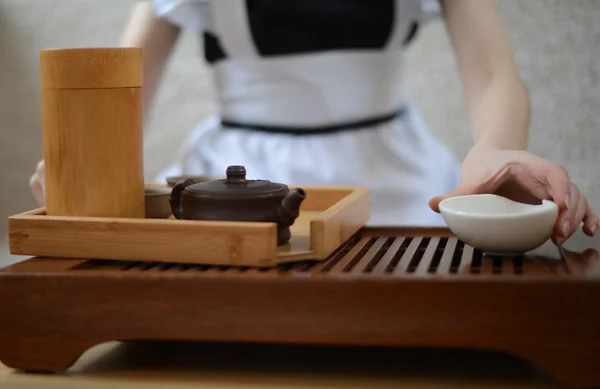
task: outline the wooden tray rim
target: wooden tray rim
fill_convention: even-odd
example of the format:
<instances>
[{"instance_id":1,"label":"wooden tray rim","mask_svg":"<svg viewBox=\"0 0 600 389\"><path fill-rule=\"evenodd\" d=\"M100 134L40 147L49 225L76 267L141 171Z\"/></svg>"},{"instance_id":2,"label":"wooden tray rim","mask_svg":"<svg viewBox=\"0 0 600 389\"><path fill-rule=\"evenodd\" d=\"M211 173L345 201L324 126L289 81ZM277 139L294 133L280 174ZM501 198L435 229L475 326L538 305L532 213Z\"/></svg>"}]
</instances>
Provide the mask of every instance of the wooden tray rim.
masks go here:
<instances>
[{"instance_id":1,"label":"wooden tray rim","mask_svg":"<svg viewBox=\"0 0 600 389\"><path fill-rule=\"evenodd\" d=\"M40 255L33 252L22 252L13 246L15 234L11 232L11 222L28 221L60 222L72 224L87 223L102 223L108 225L115 223L125 224L133 227L142 225L184 228L204 228L218 234L234 234L230 232L234 227L237 234L252 234L273 237L273 244L271 248L272 259L277 263L288 261L296 261L306 259L323 259L337 248L341 243L331 247L315 239L316 231L325 226L326 221L343 211L345 207L363 198L370 198L370 188L360 186L332 186L310 185L289 185L290 189L301 187L309 194L317 192L340 192L340 199L326 208L315 210L320 213L313 216L309 223L309 250L296 254L282 254L274 238L277 233L277 223L267 222L208 221L196 220L102 217L49 216L45 214L45 207L40 207L13 215L8 217L9 246L11 254L20 255ZM355 226L354 231L344 231L348 238L365 225ZM158 184L149 184L155 187L160 186L167 188L169 186ZM370 205L367 213L370 215Z\"/></svg>"},{"instance_id":2,"label":"wooden tray rim","mask_svg":"<svg viewBox=\"0 0 600 389\"><path fill-rule=\"evenodd\" d=\"M184 225L205 226L213 228L220 228L227 229L233 227L239 227L255 229L262 228L269 229L276 228L276 223L268 222L214 221L170 219L132 218L102 217L47 216L45 207L39 207L9 216L7 220L42 220L75 222L102 222L106 223L119 222L126 222L150 224L177 225ZM348 193L344 197L311 219L310 225L311 231L315 228L315 224L325 219L329 216L339 213L343 209L338 205L343 202L350 202L370 192L368 188L364 187L338 186L340 187L316 186L302 186L302 188L308 192L328 191L333 190L345 191ZM290 186L291 190L297 186Z\"/></svg>"}]
</instances>

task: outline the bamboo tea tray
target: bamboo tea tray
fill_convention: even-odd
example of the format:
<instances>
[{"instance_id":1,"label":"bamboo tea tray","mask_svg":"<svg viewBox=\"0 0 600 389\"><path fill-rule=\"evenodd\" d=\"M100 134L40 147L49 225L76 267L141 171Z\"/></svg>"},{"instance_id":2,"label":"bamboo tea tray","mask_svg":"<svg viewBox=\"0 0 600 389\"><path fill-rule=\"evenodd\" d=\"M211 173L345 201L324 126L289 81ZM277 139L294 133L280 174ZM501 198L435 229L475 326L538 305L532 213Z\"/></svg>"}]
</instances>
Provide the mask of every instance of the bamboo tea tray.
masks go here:
<instances>
[{"instance_id":1,"label":"bamboo tea tray","mask_svg":"<svg viewBox=\"0 0 600 389\"><path fill-rule=\"evenodd\" d=\"M279 263L292 262L308 259L324 259L368 222L370 215L370 193L367 188L355 187L303 187L307 194L306 200L302 203L300 215L291 228L292 236L289 244L278 247L276 243L277 229L275 223L199 221L164 219L69 217L46 216L44 209L38 209L10 217L8 222L10 250L14 255L47 256L53 257L133 260L222 265L255 266L273 266Z\"/></svg>"},{"instance_id":2,"label":"bamboo tea tray","mask_svg":"<svg viewBox=\"0 0 600 389\"><path fill-rule=\"evenodd\" d=\"M84 351L97 344L111 340L132 341L145 340L248 342L366 346L416 347L491 350L526 359L548 372L567 388L600 388L600 370L597 365L600 353L600 264L598 257L600 239L586 237L581 233L567 241L562 251L550 243L521 257L489 257L458 240L445 229L363 228L323 261L306 261L267 268L160 263L141 261L103 261L84 259L30 258L0 271L0 360L9 367L22 370L52 372L68 369Z\"/></svg>"}]
</instances>

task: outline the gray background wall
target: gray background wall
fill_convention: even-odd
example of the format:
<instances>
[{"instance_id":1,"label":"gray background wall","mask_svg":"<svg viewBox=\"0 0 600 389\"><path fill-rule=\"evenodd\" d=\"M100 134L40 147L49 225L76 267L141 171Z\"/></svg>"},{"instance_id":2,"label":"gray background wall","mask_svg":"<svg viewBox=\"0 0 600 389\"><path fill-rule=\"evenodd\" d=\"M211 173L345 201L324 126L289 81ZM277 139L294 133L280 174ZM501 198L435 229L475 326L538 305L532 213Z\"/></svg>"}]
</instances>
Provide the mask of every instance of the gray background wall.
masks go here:
<instances>
[{"instance_id":1,"label":"gray background wall","mask_svg":"<svg viewBox=\"0 0 600 389\"><path fill-rule=\"evenodd\" d=\"M533 104L531 150L565 165L576 182L591 199L596 208L600 208L600 154L596 151L600 144L600 60L600 0L496 0L511 41L520 69L531 93ZM133 0L0 0L0 242L6 235L6 219L9 215L36 207L29 190L28 180L42 154L38 64L38 49L51 47L106 46L116 45ZM150 121L145 145L146 173L149 178L160 169L176 151L179 143L187 131L214 110L213 94L207 72L200 56L201 48L197 35L186 33L178 46L163 83ZM443 25L437 22L424 29L407 56L406 87L409 95L419 104L432 131L442 138L461 157L471 147L455 63ZM8 259L7 248L0 243L0 258Z\"/></svg>"}]
</instances>

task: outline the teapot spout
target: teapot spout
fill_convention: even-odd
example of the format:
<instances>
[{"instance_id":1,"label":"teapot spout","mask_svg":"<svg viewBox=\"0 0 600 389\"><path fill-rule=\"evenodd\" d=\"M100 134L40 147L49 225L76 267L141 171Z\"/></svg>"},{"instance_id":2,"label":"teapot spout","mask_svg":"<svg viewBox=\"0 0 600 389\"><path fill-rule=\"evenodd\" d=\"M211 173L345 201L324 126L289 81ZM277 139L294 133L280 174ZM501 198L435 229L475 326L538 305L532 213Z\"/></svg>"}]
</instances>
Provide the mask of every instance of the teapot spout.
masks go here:
<instances>
[{"instance_id":1,"label":"teapot spout","mask_svg":"<svg viewBox=\"0 0 600 389\"><path fill-rule=\"evenodd\" d=\"M301 204L306 197L306 193L303 189L297 188L289 191L278 208L279 224L283 227L288 227L292 225L299 214Z\"/></svg>"}]
</instances>

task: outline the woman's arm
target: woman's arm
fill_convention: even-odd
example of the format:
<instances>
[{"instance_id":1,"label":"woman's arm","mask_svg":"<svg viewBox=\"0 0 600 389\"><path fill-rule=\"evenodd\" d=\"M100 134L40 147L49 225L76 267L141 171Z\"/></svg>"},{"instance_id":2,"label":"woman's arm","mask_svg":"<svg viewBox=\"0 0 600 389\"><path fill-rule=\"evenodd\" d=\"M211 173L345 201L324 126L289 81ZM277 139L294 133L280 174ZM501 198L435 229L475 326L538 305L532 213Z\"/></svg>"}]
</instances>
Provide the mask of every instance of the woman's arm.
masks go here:
<instances>
[{"instance_id":1,"label":"woman's arm","mask_svg":"<svg viewBox=\"0 0 600 389\"><path fill-rule=\"evenodd\" d=\"M527 149L530 120L530 103L527 91L517 69L509 43L492 0L441 0L443 12L452 45L456 53L466 99L468 114L476 145L501 149Z\"/></svg>"},{"instance_id":2,"label":"woman's arm","mask_svg":"<svg viewBox=\"0 0 600 389\"><path fill-rule=\"evenodd\" d=\"M556 221L552 237L556 244L561 244L575 232L583 220L585 233L592 237L598 230L600 222L595 211L570 178L565 168L526 151L529 130L530 112L529 97L519 74L498 15L491 0L441 0L450 37L457 56L466 97L469 116L475 140L475 144L463 162L461 172L461 184L448 193L432 198L429 204L433 210L439 212L439 203L448 197L482 193L495 193L518 201L537 203L543 199L552 199L560 208L560 214Z\"/></svg>"},{"instance_id":3,"label":"woman's arm","mask_svg":"<svg viewBox=\"0 0 600 389\"><path fill-rule=\"evenodd\" d=\"M144 62L143 66L144 78L144 91L143 95L144 113L146 116L150 109L166 65L179 36L180 28L166 20L162 18L157 18L154 14L151 1L145 2L136 3L133 9L127 25L121 38L120 45L124 47L141 47L143 51Z\"/></svg>"}]
</instances>

